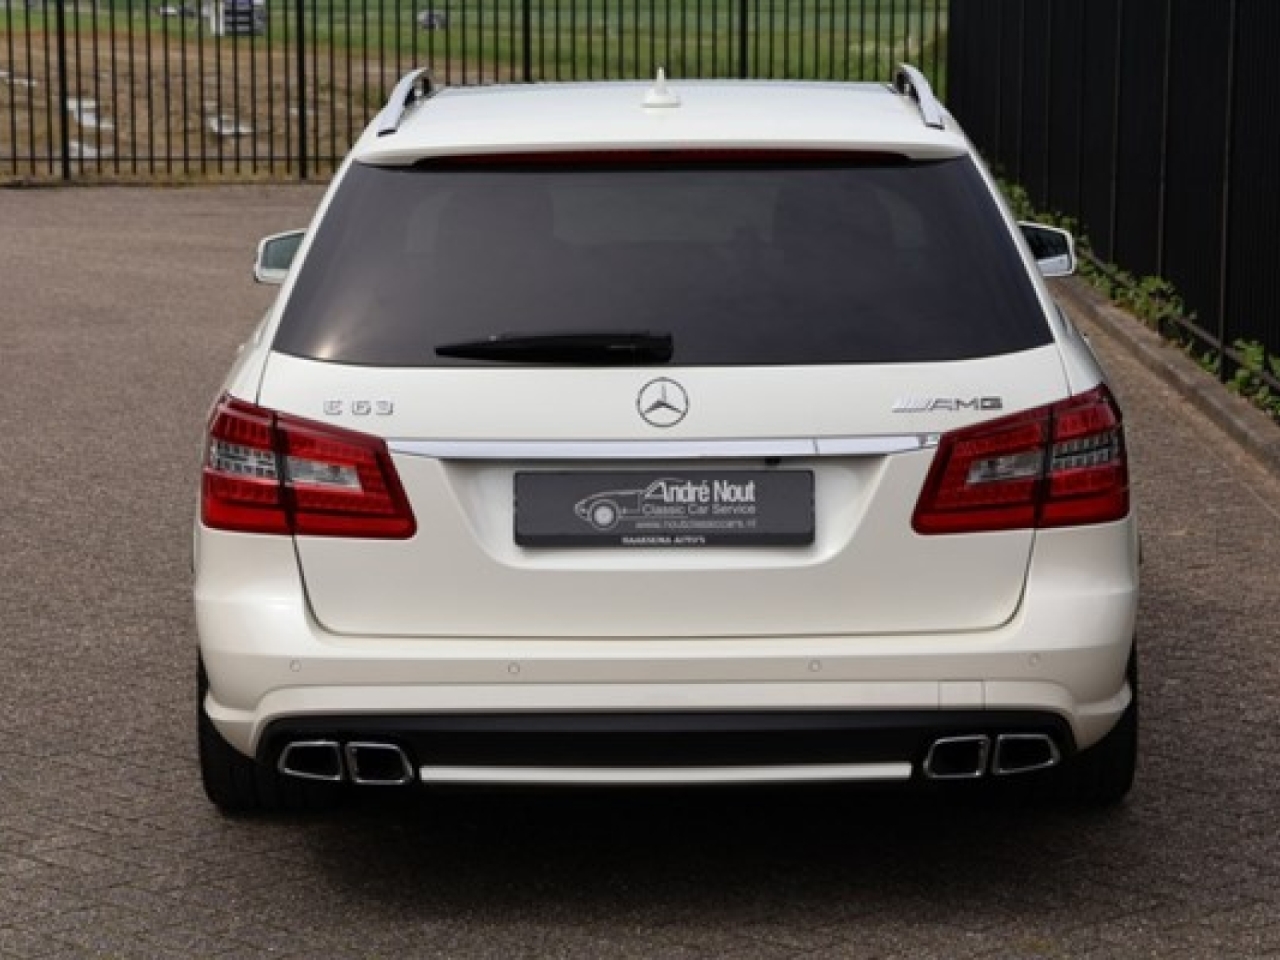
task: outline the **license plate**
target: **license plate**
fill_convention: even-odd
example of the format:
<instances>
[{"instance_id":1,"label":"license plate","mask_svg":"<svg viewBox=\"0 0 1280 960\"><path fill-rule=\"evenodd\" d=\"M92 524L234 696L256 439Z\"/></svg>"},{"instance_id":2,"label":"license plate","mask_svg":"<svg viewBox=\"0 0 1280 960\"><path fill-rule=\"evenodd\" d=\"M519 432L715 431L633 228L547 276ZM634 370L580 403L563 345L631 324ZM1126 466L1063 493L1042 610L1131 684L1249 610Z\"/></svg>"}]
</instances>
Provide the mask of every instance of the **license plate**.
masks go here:
<instances>
[{"instance_id":1,"label":"license plate","mask_svg":"<svg viewBox=\"0 0 1280 960\"><path fill-rule=\"evenodd\" d=\"M809 471L729 471L673 469L659 472L522 472L515 475L515 542L522 546L607 547L635 548L668 547L808 545L814 540L813 472Z\"/></svg>"}]
</instances>

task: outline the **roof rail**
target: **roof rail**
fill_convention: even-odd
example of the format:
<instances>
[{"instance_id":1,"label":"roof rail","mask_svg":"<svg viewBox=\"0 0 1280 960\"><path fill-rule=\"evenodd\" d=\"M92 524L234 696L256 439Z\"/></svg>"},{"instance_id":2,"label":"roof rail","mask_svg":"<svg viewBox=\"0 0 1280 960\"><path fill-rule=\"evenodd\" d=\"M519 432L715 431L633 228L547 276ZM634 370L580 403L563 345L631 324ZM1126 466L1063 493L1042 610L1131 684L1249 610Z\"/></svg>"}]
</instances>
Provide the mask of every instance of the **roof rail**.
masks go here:
<instances>
[{"instance_id":1,"label":"roof rail","mask_svg":"<svg viewBox=\"0 0 1280 960\"><path fill-rule=\"evenodd\" d=\"M420 68L404 75L398 82L390 95L386 104L375 119L376 130L379 137L397 133L402 118L411 106L436 94L440 90L428 68Z\"/></svg>"},{"instance_id":2,"label":"roof rail","mask_svg":"<svg viewBox=\"0 0 1280 960\"><path fill-rule=\"evenodd\" d=\"M924 74L913 66L902 62L894 75L893 86L898 93L910 96L918 105L925 125L932 128L941 129L945 128L944 111Z\"/></svg>"}]
</instances>

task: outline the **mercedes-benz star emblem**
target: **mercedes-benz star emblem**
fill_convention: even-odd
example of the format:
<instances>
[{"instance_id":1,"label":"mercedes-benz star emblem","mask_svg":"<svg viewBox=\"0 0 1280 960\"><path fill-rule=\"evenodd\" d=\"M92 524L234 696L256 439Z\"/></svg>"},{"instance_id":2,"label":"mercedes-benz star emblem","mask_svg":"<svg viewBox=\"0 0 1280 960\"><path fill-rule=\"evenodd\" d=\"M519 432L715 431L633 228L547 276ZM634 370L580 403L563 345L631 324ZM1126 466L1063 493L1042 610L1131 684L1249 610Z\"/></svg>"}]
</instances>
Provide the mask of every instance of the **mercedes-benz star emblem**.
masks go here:
<instances>
[{"instance_id":1,"label":"mercedes-benz star emblem","mask_svg":"<svg viewBox=\"0 0 1280 960\"><path fill-rule=\"evenodd\" d=\"M682 421L688 412L689 404L687 395L683 387L675 381L667 378L660 378L651 381L642 388L637 399L637 409L642 418L651 425L662 428L672 427Z\"/></svg>"}]
</instances>

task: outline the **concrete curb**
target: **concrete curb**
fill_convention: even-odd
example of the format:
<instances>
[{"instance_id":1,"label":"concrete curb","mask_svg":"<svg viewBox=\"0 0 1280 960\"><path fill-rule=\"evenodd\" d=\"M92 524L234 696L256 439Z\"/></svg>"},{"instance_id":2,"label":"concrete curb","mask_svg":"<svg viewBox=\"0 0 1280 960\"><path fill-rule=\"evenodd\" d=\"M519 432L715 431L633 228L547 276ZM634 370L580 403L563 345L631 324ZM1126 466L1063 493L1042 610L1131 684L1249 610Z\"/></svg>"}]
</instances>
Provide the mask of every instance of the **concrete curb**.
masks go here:
<instances>
[{"instance_id":1,"label":"concrete curb","mask_svg":"<svg viewBox=\"0 0 1280 960\"><path fill-rule=\"evenodd\" d=\"M1112 304L1086 282L1078 278L1053 282L1053 291L1060 304L1081 326L1098 328L1166 382L1271 471L1280 477L1280 426L1246 400L1231 393L1182 352L1131 315Z\"/></svg>"}]
</instances>

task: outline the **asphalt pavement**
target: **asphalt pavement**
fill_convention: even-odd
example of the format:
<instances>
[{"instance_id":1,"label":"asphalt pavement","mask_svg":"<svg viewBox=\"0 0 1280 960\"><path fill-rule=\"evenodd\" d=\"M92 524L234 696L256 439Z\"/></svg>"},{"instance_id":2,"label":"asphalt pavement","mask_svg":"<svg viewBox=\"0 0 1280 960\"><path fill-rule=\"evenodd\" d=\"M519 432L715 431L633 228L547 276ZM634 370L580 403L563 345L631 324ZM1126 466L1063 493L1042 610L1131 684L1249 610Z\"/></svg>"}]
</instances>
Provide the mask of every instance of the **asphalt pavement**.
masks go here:
<instances>
[{"instance_id":1,"label":"asphalt pavement","mask_svg":"<svg viewBox=\"0 0 1280 960\"><path fill-rule=\"evenodd\" d=\"M1127 413L1144 538L1142 757L1136 789L1127 804L1105 813L971 797L906 797L845 790L506 794L446 793L361 801L328 814L301 818L227 819L203 799L195 757L195 643L190 602L189 539L204 416L224 371L272 295L249 280L257 237L306 223L321 194L316 186L257 186L0 191L0 957L579 958L1211 958L1280 956L1280 485L1273 466L1207 416L1097 311L1081 310Z\"/></svg>"}]
</instances>

